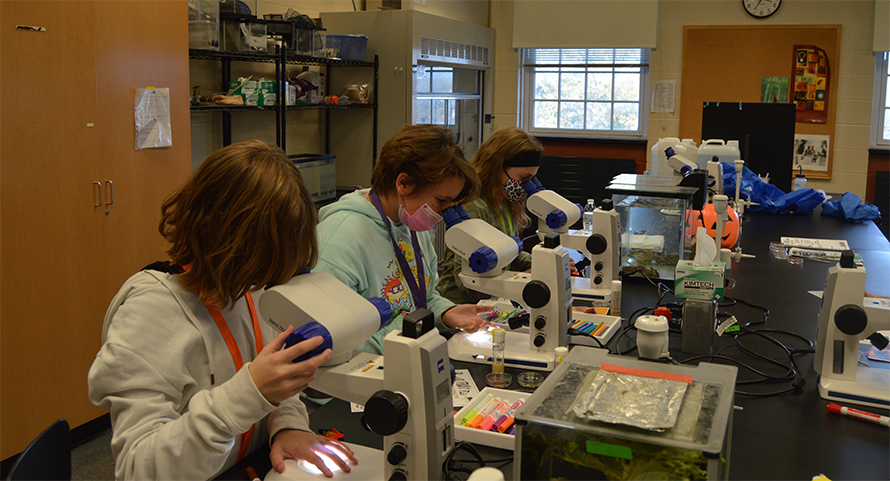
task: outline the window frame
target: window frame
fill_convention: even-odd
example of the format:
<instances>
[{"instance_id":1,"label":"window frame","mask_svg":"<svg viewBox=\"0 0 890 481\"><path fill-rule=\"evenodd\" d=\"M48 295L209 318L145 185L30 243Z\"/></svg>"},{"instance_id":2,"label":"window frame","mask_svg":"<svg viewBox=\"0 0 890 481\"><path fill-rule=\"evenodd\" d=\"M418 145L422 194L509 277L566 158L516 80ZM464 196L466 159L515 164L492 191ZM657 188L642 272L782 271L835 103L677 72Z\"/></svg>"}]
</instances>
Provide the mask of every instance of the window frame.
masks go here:
<instances>
[{"instance_id":1,"label":"window frame","mask_svg":"<svg viewBox=\"0 0 890 481\"><path fill-rule=\"evenodd\" d=\"M534 78L536 66L523 63L524 51L536 49L520 49L519 123L521 128L534 135L544 137L589 138L602 139L639 140L648 138L649 108L649 89L651 73L650 64L648 60L644 63L627 65L618 63L608 64L588 64L582 65L570 63L561 64L556 68L577 69L581 66L586 74L591 72L587 69L600 68L612 68L611 73L614 77L617 69L632 67L640 67L639 122L637 129L633 131L625 130L605 130L583 129L551 128L534 127L532 123L534 118ZM616 104L627 103L623 101L617 101L613 99L609 101L613 108ZM581 102L586 105L589 101L585 98L584 100L571 100L571 102ZM627 50L625 49L596 49L600 50ZM558 102L567 101L558 98ZM539 49L543 50L555 50L553 49Z\"/></svg>"},{"instance_id":2,"label":"window frame","mask_svg":"<svg viewBox=\"0 0 890 481\"><path fill-rule=\"evenodd\" d=\"M890 67L890 52L875 52L876 57L873 98L873 108L871 126L870 144L871 148L885 149L890 149L890 139L883 139L883 129L884 123L890 114L890 99L887 95L888 81L890 81L890 73L887 72Z\"/></svg>"}]
</instances>

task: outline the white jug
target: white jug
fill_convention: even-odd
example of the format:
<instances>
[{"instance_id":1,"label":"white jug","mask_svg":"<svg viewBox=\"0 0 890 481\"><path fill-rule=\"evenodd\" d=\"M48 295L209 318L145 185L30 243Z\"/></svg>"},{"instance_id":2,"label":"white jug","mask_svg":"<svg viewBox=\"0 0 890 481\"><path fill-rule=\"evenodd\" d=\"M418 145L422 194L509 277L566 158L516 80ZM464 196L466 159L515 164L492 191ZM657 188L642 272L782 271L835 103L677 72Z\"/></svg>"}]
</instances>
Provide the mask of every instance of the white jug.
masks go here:
<instances>
[{"instance_id":1,"label":"white jug","mask_svg":"<svg viewBox=\"0 0 890 481\"><path fill-rule=\"evenodd\" d=\"M707 162L712 160L714 156L717 156L719 162L732 162L741 158L740 153L738 140L733 140L725 141L721 139L704 140L698 150L697 156L695 160L700 169L707 169Z\"/></svg>"}]
</instances>

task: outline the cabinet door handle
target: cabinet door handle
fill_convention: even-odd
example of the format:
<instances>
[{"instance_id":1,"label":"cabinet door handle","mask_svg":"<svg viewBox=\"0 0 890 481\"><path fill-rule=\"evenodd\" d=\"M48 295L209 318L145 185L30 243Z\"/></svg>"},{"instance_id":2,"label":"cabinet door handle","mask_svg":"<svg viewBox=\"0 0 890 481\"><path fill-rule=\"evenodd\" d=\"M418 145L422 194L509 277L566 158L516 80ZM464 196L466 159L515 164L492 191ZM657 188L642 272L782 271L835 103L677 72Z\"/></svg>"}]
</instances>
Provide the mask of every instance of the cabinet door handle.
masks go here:
<instances>
[{"instance_id":1,"label":"cabinet door handle","mask_svg":"<svg viewBox=\"0 0 890 481\"><path fill-rule=\"evenodd\" d=\"M98 190L99 197L98 202L99 203L94 204L94 207L100 207L103 205L102 196L102 186L101 182L95 181L94 180L93 185L98 185L98 189L94 189L94 191ZM94 198L95 200L95 195Z\"/></svg>"},{"instance_id":2,"label":"cabinet door handle","mask_svg":"<svg viewBox=\"0 0 890 481\"><path fill-rule=\"evenodd\" d=\"M105 182L108 190L108 196L107 194L108 202L104 205L111 205L115 202L114 201L113 182L110 180L106 180Z\"/></svg>"}]
</instances>

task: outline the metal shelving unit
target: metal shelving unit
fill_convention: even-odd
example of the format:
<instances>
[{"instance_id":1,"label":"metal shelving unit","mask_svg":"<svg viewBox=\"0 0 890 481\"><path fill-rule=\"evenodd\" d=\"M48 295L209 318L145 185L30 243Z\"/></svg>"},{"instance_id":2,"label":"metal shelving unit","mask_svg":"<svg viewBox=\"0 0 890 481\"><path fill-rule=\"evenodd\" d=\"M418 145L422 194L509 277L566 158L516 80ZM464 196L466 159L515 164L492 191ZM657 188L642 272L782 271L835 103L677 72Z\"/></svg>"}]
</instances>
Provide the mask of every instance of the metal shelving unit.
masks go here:
<instances>
[{"instance_id":1,"label":"metal shelving unit","mask_svg":"<svg viewBox=\"0 0 890 481\"><path fill-rule=\"evenodd\" d=\"M286 152L286 113L290 110L332 110L373 109L373 144L372 161L376 158L377 144L378 104L377 100L379 61L376 55L373 62L348 61L299 55L288 55L287 51L277 48L275 53L245 52L236 52L196 49L189 49L189 58L195 60L214 60L222 62L222 89L227 91L231 75L231 62L246 62L275 63L276 95L276 106L247 106L207 105L191 106L191 112L217 112L223 115L223 146L231 144L231 113L252 110L276 112L276 144ZM318 104L287 105L281 101L286 97L281 87L286 83L286 65L299 65L320 66L328 70L340 67L362 67L373 68L373 88L374 102L366 104L358 104L338 105L326 103ZM325 114L325 153L329 153L330 139L330 116ZM330 92L330 75L326 75L326 92Z\"/></svg>"}]
</instances>

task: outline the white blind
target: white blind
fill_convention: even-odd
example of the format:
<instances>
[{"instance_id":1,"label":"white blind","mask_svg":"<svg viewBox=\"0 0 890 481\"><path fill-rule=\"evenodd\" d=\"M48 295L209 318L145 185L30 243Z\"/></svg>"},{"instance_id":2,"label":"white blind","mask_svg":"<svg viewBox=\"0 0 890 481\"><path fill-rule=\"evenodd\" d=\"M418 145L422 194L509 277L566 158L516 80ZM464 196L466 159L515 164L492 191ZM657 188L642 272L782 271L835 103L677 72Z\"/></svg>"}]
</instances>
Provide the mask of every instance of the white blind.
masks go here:
<instances>
[{"instance_id":1,"label":"white blind","mask_svg":"<svg viewBox=\"0 0 890 481\"><path fill-rule=\"evenodd\" d=\"M657 41L659 0L513 0L513 48L586 48L590 47L613 48L655 48Z\"/></svg>"},{"instance_id":2,"label":"white blind","mask_svg":"<svg viewBox=\"0 0 890 481\"><path fill-rule=\"evenodd\" d=\"M875 0L875 10L874 37L873 50L876 52L885 52L890 51L890 0Z\"/></svg>"},{"instance_id":3,"label":"white blind","mask_svg":"<svg viewBox=\"0 0 890 481\"><path fill-rule=\"evenodd\" d=\"M544 67L548 66L573 67L623 67L648 66L650 55L649 49L522 49L522 67Z\"/></svg>"}]
</instances>

